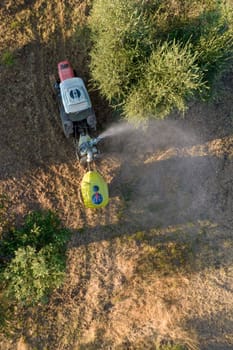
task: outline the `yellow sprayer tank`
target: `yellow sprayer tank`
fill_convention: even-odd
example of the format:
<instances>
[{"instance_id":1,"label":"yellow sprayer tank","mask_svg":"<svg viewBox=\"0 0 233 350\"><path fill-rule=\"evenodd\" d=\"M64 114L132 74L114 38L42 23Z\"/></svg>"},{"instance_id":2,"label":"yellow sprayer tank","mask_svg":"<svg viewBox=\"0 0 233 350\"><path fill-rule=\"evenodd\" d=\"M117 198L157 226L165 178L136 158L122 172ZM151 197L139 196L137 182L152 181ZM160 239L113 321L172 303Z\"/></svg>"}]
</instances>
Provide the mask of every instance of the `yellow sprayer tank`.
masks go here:
<instances>
[{"instance_id":1,"label":"yellow sprayer tank","mask_svg":"<svg viewBox=\"0 0 233 350\"><path fill-rule=\"evenodd\" d=\"M86 208L99 208L104 207L108 204L109 200L108 186L107 184L101 175L96 171L88 171L84 176L81 183L81 189L82 197L84 204Z\"/></svg>"}]
</instances>

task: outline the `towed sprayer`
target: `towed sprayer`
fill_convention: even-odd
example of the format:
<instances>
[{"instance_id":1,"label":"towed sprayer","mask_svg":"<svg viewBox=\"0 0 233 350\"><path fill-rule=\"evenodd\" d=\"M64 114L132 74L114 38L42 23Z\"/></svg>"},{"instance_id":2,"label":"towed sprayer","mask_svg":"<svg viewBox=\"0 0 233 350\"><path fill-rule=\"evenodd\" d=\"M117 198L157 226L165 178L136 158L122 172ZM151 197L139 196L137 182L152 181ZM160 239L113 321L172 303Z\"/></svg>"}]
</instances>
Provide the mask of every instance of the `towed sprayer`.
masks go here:
<instances>
[{"instance_id":1,"label":"towed sprayer","mask_svg":"<svg viewBox=\"0 0 233 350\"><path fill-rule=\"evenodd\" d=\"M99 154L96 145L103 139L102 137L92 138L87 134L80 137L79 153L81 157L80 163L86 163L88 168L88 172L84 176L81 183L81 191L83 202L86 208L91 208L93 209L105 207L108 204L109 200L108 186L101 174L92 168L93 168L92 164L95 160Z\"/></svg>"}]
</instances>

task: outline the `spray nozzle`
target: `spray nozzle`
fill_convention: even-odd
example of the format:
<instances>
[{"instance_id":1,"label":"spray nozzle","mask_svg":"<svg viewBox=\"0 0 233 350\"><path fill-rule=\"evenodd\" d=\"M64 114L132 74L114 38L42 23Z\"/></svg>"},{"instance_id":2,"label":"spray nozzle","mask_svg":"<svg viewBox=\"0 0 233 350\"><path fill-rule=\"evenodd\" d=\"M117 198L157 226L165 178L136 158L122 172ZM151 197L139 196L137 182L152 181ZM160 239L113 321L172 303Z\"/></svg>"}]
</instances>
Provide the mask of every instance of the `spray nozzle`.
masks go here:
<instances>
[{"instance_id":1,"label":"spray nozzle","mask_svg":"<svg viewBox=\"0 0 233 350\"><path fill-rule=\"evenodd\" d=\"M91 146L94 146L98 144L96 143L98 143L104 138L100 136L97 137L89 141Z\"/></svg>"}]
</instances>

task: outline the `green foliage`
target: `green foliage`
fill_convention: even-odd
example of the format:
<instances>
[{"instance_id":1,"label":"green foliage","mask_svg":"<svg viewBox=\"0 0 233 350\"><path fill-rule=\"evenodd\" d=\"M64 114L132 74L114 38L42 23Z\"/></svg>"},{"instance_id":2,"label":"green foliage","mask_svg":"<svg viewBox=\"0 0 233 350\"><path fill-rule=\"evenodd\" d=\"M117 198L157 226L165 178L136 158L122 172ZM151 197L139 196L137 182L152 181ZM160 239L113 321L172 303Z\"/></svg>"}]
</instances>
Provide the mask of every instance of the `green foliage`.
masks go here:
<instances>
[{"instance_id":1,"label":"green foliage","mask_svg":"<svg viewBox=\"0 0 233 350\"><path fill-rule=\"evenodd\" d=\"M19 20L15 20L11 22L10 27L12 29L18 30L21 26L21 24Z\"/></svg>"},{"instance_id":2,"label":"green foliage","mask_svg":"<svg viewBox=\"0 0 233 350\"><path fill-rule=\"evenodd\" d=\"M6 258L2 266L2 278L6 293L10 298L15 299L25 305L34 304L41 301L46 301L50 292L61 285L64 276L65 266L65 252L66 244L70 236L70 232L62 227L61 223L57 216L49 211L47 212L34 212L28 215L22 228L12 230L2 238L0 249L0 255Z\"/></svg>"},{"instance_id":3,"label":"green foliage","mask_svg":"<svg viewBox=\"0 0 233 350\"><path fill-rule=\"evenodd\" d=\"M216 29L206 35L201 37L197 46L196 49L198 53L198 64L204 73L204 77L209 83L211 87L216 79L232 65L233 51L233 30L229 30L220 35L218 29Z\"/></svg>"},{"instance_id":4,"label":"green foliage","mask_svg":"<svg viewBox=\"0 0 233 350\"><path fill-rule=\"evenodd\" d=\"M8 285L8 294L13 296L17 300L25 304L34 304L42 301L46 301L47 296L51 290L60 286L64 276L64 264L62 259L53 251L53 247L51 245L45 247L38 252L36 252L35 248L28 246L24 248L20 248L16 251L15 256L5 270L3 275Z\"/></svg>"},{"instance_id":5,"label":"green foliage","mask_svg":"<svg viewBox=\"0 0 233 350\"><path fill-rule=\"evenodd\" d=\"M94 85L114 105L123 107L126 118L135 121L151 118L165 118L174 108L182 111L186 109L190 97L210 95L215 81L230 65L232 61L233 49L232 12L230 8L230 3L213 0L204 1L200 0L193 1L173 0L159 1L145 0L116 0L113 4L112 0L94 0L89 23L92 32L93 48L91 52L91 62L90 66Z\"/></svg>"},{"instance_id":6,"label":"green foliage","mask_svg":"<svg viewBox=\"0 0 233 350\"><path fill-rule=\"evenodd\" d=\"M150 59L145 67L145 71L139 85L136 86L129 95L124 107L125 114L130 121L143 121L144 118L164 118L175 108L183 112L186 108L186 101L195 91L200 90L204 85L202 81L202 73L196 63L197 55L191 53L191 45L187 44L183 47L175 42L170 44L166 42L156 48L156 50L151 54Z\"/></svg>"},{"instance_id":7,"label":"green foliage","mask_svg":"<svg viewBox=\"0 0 233 350\"><path fill-rule=\"evenodd\" d=\"M12 66L14 63L14 59L13 54L9 51L5 51L2 55L1 59L1 63L5 65L6 66Z\"/></svg>"},{"instance_id":8,"label":"green foliage","mask_svg":"<svg viewBox=\"0 0 233 350\"><path fill-rule=\"evenodd\" d=\"M49 211L45 212L33 212L28 215L25 219L25 223L22 227L18 229L14 228L5 235L4 239L1 243L0 250L0 255L4 255L6 256L13 257L15 252L18 248L30 246L34 248L37 252L45 246L49 245L50 243L53 244L58 252L63 253L65 243L67 242L69 235L69 231L63 228L59 219L53 212Z\"/></svg>"},{"instance_id":9,"label":"green foliage","mask_svg":"<svg viewBox=\"0 0 233 350\"><path fill-rule=\"evenodd\" d=\"M118 0L114 2L110 1L99 0L94 3L92 14L90 18L90 25L93 35L94 46L91 55L91 71L96 85L107 99L119 102L126 97L130 90L131 86L140 79L141 73L140 61L145 60L145 54L151 52L152 39L150 36L149 27L147 19L143 12L143 8L136 6L134 0L125 1L123 0Z\"/></svg>"}]
</instances>

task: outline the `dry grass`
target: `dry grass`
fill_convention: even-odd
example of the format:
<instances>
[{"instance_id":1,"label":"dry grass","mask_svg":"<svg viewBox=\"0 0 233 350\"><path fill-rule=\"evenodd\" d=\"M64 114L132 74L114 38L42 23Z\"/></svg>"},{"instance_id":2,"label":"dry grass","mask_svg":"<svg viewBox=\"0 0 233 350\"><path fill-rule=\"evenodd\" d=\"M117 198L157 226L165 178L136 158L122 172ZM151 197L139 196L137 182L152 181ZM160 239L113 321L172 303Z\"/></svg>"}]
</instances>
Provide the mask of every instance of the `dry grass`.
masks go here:
<instances>
[{"instance_id":1,"label":"dry grass","mask_svg":"<svg viewBox=\"0 0 233 350\"><path fill-rule=\"evenodd\" d=\"M57 62L67 56L77 67L78 74L88 78L87 51L89 41L85 25L90 1L52 1L38 0L28 1L4 1L4 6L0 10L0 27L1 31L0 48L1 55L11 48L15 64L11 67L1 65L0 71L2 86L0 145L0 191L8 195L11 205L2 214L3 219L13 212L19 224L28 211L41 208L57 211L65 225L74 231L69 247L66 284L54 293L48 305L28 310L15 310L16 325L12 342L0 335L0 350L27 350L136 349L155 349L178 350L174 344L180 344L189 349L199 348L205 350L232 349L233 304L232 233L232 118L232 83L230 79L225 83L228 97L214 104L199 104L191 108L184 121L159 123L145 134L135 132L126 140L120 137L107 141L104 147L106 154L97 167L110 185L111 202L106 209L99 211L85 210L79 200L78 189L84 172L75 161L72 143L64 139L56 119L57 110L49 85L49 74L55 72ZM109 110L96 93L90 92L101 128L106 126L106 120L110 117ZM17 91L14 100L10 99L12 92Z\"/></svg>"}]
</instances>

